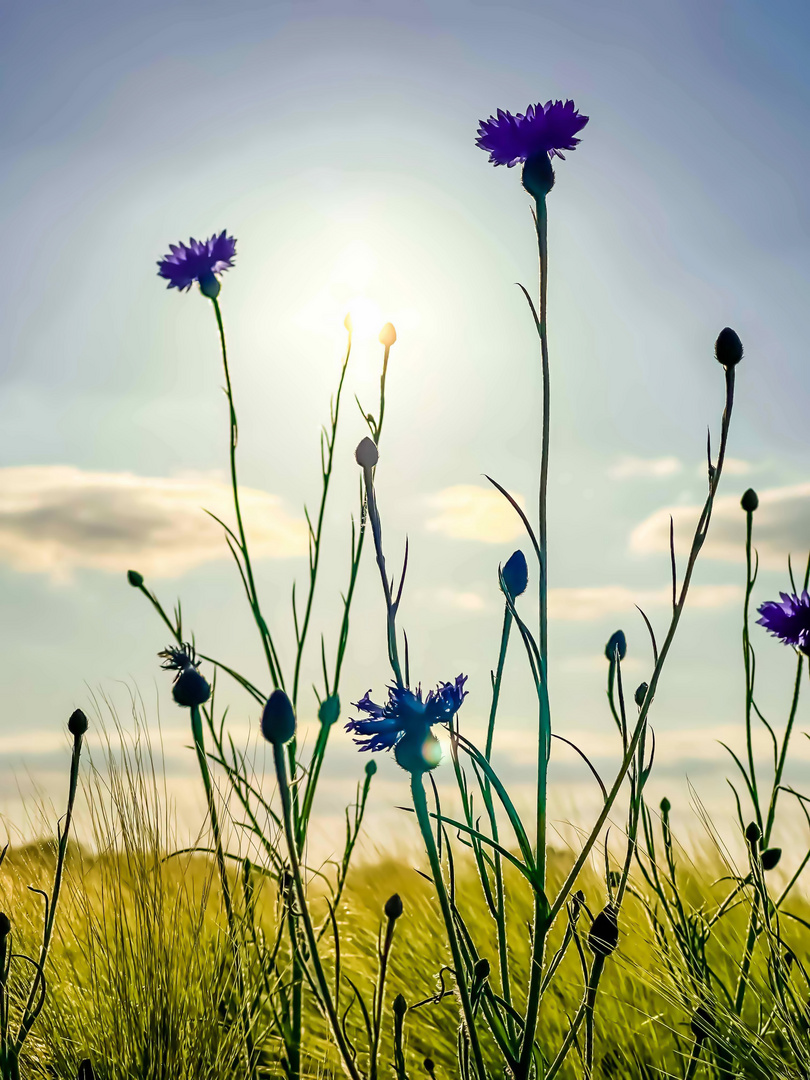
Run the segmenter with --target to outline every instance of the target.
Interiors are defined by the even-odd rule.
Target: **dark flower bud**
[[[384,906],[384,913],[387,919],[394,921],[400,917],[403,913],[403,903],[399,895],[395,893],[387,900]]]
[[[623,631],[617,630],[609,639],[605,649],[605,654],[608,660],[614,662],[617,650],[620,661],[625,659],[627,648],[626,638]]]
[[[7,938],[11,930],[11,924],[9,918],[5,912],[0,912],[0,940]]]
[[[522,551],[516,550],[500,571],[509,596],[514,603],[515,598],[526,590],[528,582],[528,568],[525,556]]]
[[[83,736],[88,731],[88,721],[86,716],[81,709],[76,709],[71,715],[68,721],[68,730],[75,737]]]
[[[441,747],[437,738],[430,731],[426,734],[415,732],[407,732],[394,747],[394,755],[397,762],[402,768],[413,774],[417,774],[430,771],[438,765],[441,759]]]
[[[481,958],[475,963],[473,974],[473,986],[480,986],[489,978],[491,967],[489,960],[485,958]]]
[[[705,1005],[699,1005],[692,1017],[690,1024],[690,1028],[693,1036],[699,1043],[716,1033],[716,1022],[715,1017],[711,1009]]]
[[[138,571],[132,570],[128,570],[127,575],[128,583],[135,588],[140,588],[144,583],[144,578]]]
[[[725,367],[732,367],[739,363],[743,356],[743,348],[741,340],[734,330],[726,326],[719,334],[715,344],[715,354],[718,361]]]
[[[326,698],[320,705],[318,714],[319,720],[322,725],[327,727],[333,725],[338,719],[340,712],[340,700],[338,694],[333,694]]]
[[[179,673],[173,685],[172,694],[175,701],[180,706],[190,708],[203,705],[210,698],[210,687],[207,681],[193,665],[190,665]]]
[[[635,692],[634,699],[636,704],[640,709],[643,705],[648,691],[648,685],[646,682],[642,682],[637,688]]]
[[[593,954],[605,957],[609,956],[616,949],[618,942],[618,930],[617,913],[614,907],[610,904],[594,918],[589,934],[588,943],[590,949]]]
[[[214,300],[218,297],[221,289],[220,282],[212,272],[202,274],[199,278],[199,284],[200,292],[207,298]]]
[[[761,831],[759,827],[755,822],[751,822],[745,829],[745,836],[747,841],[752,848],[755,848],[761,838]]]
[[[423,1062],[425,1070],[431,1078],[435,1078],[435,1062],[430,1057],[426,1057]]]
[[[358,445],[355,452],[355,457],[358,464],[364,468],[373,468],[378,463],[379,457],[377,446],[371,438],[366,435]]]
[[[661,800],[660,807],[661,813],[664,818],[668,817],[671,810],[671,804],[667,797],[665,797]]]
[[[767,871],[772,870],[780,861],[782,852],[782,848],[769,848],[762,852],[761,859],[763,869]]]
[[[95,1074],[89,1059],[85,1059],[80,1063],[77,1075],[77,1080],[95,1080]]]
[[[396,1016],[403,1017],[408,1008],[406,1000],[400,992],[396,997],[393,1003],[393,1010]]]
[[[741,508],[747,513],[752,513],[757,510],[759,503],[758,495],[753,488],[748,488],[744,493],[741,499]]]
[[[392,323],[388,322],[382,329],[379,336],[380,343],[389,348],[396,342],[397,338],[396,332]]]
[[[525,189],[537,200],[543,199],[553,187],[555,179],[554,173],[549,156],[545,150],[528,157],[523,167],[522,174],[522,183]]]
[[[261,731],[264,738],[272,744],[283,744],[287,742],[294,736],[296,727],[295,716],[291,702],[285,692],[280,689],[275,689],[268,699],[264,708],[261,721]]]
[[[373,759],[371,759],[366,762],[365,769],[365,773],[368,778],[372,777],[376,774],[377,770],[377,762]]]

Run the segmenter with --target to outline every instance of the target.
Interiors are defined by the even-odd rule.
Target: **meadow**
[[[316,614],[333,471],[344,449],[338,441],[354,326],[347,315],[345,356],[320,440],[320,501],[307,515],[308,575],[291,594],[292,638],[283,644],[257,583],[238,474],[239,429],[227,335],[226,274],[236,267],[236,240],[226,232],[172,246],[158,266],[167,287],[194,294],[222,353],[232,514],[218,518],[266,667],[259,685],[232,658],[213,657],[185,620],[181,602],[170,609],[137,567],[127,573],[128,587],[155,612],[156,652],[187,726],[208,814],[198,843],[188,848],[178,838],[161,757],[138,714],[119,751],[83,769],[88,717],[79,709],[71,715],[67,809],[54,839],[4,848],[0,874],[0,1077],[123,1078],[300,1078],[320,1076],[545,1080],[582,1077],[799,1078],[810,1076],[810,908],[803,885],[810,847],[784,851],[773,842],[787,807],[810,827],[809,797],[786,780],[810,651],[810,561],[786,566],[782,597],[755,605],[757,493],[747,489],[738,510],[747,527],[741,637],[745,683],[738,741],[729,751],[729,795],[738,843],[733,855],[720,839],[687,849],[672,832],[669,800],[650,806],[645,791],[656,766],[655,703],[722,485],[736,394],[744,393],[747,358],[737,332],[723,327],[704,352],[717,377],[718,402],[707,404],[706,495],[688,550],[679,551],[670,532],[671,603],[663,633],[640,611],[649,636],[647,678],[632,686],[623,671],[628,641],[620,629],[605,643],[605,715],[614,728],[620,764],[603,777],[583,748],[555,729],[549,683],[548,493],[553,367],[548,338],[548,220],[555,188],[588,121],[570,101],[553,101],[482,120],[477,141],[493,165],[518,166],[530,202],[540,270],[538,294],[521,285],[542,372],[536,506],[527,511],[509,492],[509,478],[486,478],[523,524],[525,543],[494,570],[502,600],[500,648],[489,676],[488,725],[480,746],[468,737],[464,724],[467,672],[424,690],[397,615],[409,580],[409,544],[395,569],[384,538],[386,381],[397,329],[382,326],[378,402],[359,405],[367,433],[354,450],[359,484],[334,640],[319,632]],[[498,712],[510,649],[520,657],[533,685],[535,790],[529,813],[522,813],[496,767]],[[316,863],[308,835],[337,732],[351,734],[364,763],[337,858]],[[368,802],[380,754],[392,756],[408,778],[412,803],[404,810],[419,844],[399,840],[388,858],[362,855]],[[344,685],[356,584],[366,561],[380,580],[379,630],[389,659],[374,695]],[[578,755],[600,795],[600,811],[566,846],[558,842],[549,811],[549,762],[561,742]],[[756,656],[766,631],[796,655],[789,713],[777,724],[757,695]],[[216,696],[224,681],[237,689],[260,731],[272,768],[271,783],[230,730],[230,714]],[[317,736],[299,743],[299,716],[312,689],[317,703]],[[78,799],[92,820],[91,841],[82,845],[70,835]],[[433,774],[443,755],[456,784],[452,798],[441,797]],[[321,660],[317,685],[304,686],[305,656]],[[770,746],[767,769],[753,749],[761,736]],[[520,599],[530,590],[538,597],[536,621]]]

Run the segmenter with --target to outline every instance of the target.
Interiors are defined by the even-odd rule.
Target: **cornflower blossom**
[[[442,683],[435,690],[431,690],[423,701],[421,685],[415,692],[406,687],[390,685],[388,702],[382,707],[371,700],[370,691],[359,701],[354,703],[356,708],[367,714],[367,718],[349,720],[345,729],[361,737],[354,740],[362,751],[392,750],[405,736],[426,737],[435,723],[448,724],[459,710],[467,692],[463,688],[468,676],[459,675],[453,683]]]
[[[770,601],[762,604],[758,610],[761,617],[756,621],[770,633],[786,644],[790,644],[806,655],[810,656],[810,594],[806,588],[800,595],[780,592],[781,601]]]
[[[213,236],[204,242],[190,238],[189,244],[170,245],[170,253],[158,262],[158,276],[168,280],[168,288],[176,288],[181,291],[188,290],[196,280],[203,294],[212,299],[218,295],[220,286],[216,276],[233,267],[236,239],[227,235],[224,229],[221,234]]]
[[[572,151],[580,141],[575,135],[588,123],[589,117],[581,115],[576,109],[573,101],[566,100],[528,106],[525,114],[515,114],[499,109],[496,116],[480,122],[476,145],[490,153],[489,161],[495,165],[505,165],[510,168],[540,154],[547,154],[551,160],[556,156],[564,159],[563,150]]]

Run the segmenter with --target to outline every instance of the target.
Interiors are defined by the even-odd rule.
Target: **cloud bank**
[[[472,485],[456,485],[444,489],[428,498],[428,503],[435,513],[426,523],[426,528],[452,539],[468,539],[491,543],[502,543],[525,536],[524,526],[515,510],[495,488]],[[519,506],[525,510],[525,498],[521,495],[510,492]]]
[[[654,590],[637,589],[616,585],[588,588],[554,588],[549,590],[549,618],[561,621],[584,621],[595,620],[612,614],[620,615],[635,611],[635,604],[646,611],[650,609],[670,606],[672,597],[671,586],[665,586]],[[741,586],[732,584],[692,586],[689,591],[687,603],[690,608],[719,608],[738,602],[744,593]]]
[[[810,545],[810,482],[758,492],[760,506],[754,515],[754,545],[759,553],[760,564],[767,569],[786,570],[788,553],[792,553],[797,569],[802,565]],[[697,506],[679,506],[657,510],[634,529],[630,537],[630,549],[640,554],[667,553],[669,548],[670,513],[674,521],[677,551],[683,552],[689,545],[702,508]],[[715,504],[708,536],[701,553],[701,557],[739,563],[745,560],[745,515],[741,509],[739,495],[720,497]]]
[[[133,568],[150,577],[175,577],[206,562],[231,557],[220,526],[205,513],[203,507],[233,525],[230,487],[214,476],[200,475],[177,478],[145,477],[129,473],[91,472],[67,465],[11,467],[0,469],[0,559],[21,572],[46,574],[56,581],[68,581],[75,570],[86,568],[115,573]],[[306,554],[307,535],[305,522],[290,515],[279,497],[249,488],[241,489],[242,513],[254,558],[286,558]]]

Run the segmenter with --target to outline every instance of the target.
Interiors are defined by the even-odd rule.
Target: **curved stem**
[[[461,1004],[464,1024],[469,1040],[479,1080],[486,1080],[487,1075],[475,1026],[472,1005],[466,981],[463,961],[450,902],[447,893],[429,815],[422,774],[413,772],[411,776],[411,790],[414,808],[429,860],[432,876],[439,900],[454,967],[456,984]]]

